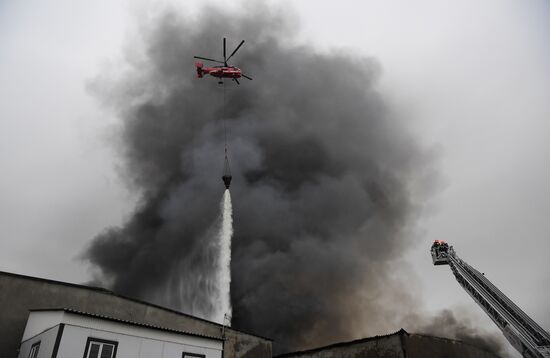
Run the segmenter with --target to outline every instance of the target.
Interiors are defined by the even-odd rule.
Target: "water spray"
[[[229,190],[225,190],[220,206],[221,212],[221,222],[219,234],[219,251],[217,280],[217,284],[219,296],[217,311],[217,320],[224,323],[221,324],[230,326],[232,311],[230,292],[231,274],[231,243],[233,231],[232,206],[230,192]]]

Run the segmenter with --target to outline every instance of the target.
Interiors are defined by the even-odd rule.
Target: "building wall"
[[[202,354],[209,358],[222,358],[223,344],[221,340],[205,337],[199,337],[180,332],[174,332],[148,327],[139,326],[126,322],[122,322],[70,312],[58,311],[33,311],[28,318],[22,344],[25,348],[20,351],[19,358],[27,358],[30,346],[40,340],[41,344],[39,354],[48,353],[45,357],[50,358],[56,335],[48,333],[52,331],[57,332],[60,324],[64,324],[57,358],[83,357],[88,337],[90,337],[118,342],[117,358],[148,358],[152,357],[165,358],[181,358],[182,352]]]
[[[207,358],[222,358],[222,342],[209,342],[205,339],[200,339],[172,333],[154,332],[157,339],[121,333],[124,329],[112,331],[69,325],[65,325],[61,338],[56,358],[78,358],[83,357],[87,342],[89,337],[114,341],[118,343],[116,358],[181,358],[182,352],[202,354]],[[19,358],[27,358],[33,344],[40,341],[40,346],[38,358],[51,358],[59,326],[58,325],[22,343],[22,348],[19,354]],[[105,329],[113,329],[113,324],[108,322]],[[205,343],[211,346],[216,345],[216,348],[204,347]]]
[[[53,351],[55,342],[59,328],[59,326],[55,326],[41,332],[40,334],[34,335],[22,343],[20,348],[19,357],[23,358],[27,358],[29,356],[30,350],[33,344],[40,342],[40,345],[37,358],[51,358]],[[1,353],[0,356],[5,357]]]
[[[199,345],[174,341],[173,335],[168,334],[162,339],[155,339],[139,336],[125,334],[104,330],[68,325],[66,325],[60,343],[57,358],[63,358],[82,357],[85,349],[88,337],[96,338],[114,341],[118,343],[116,358],[148,358],[152,357],[165,358],[181,358],[182,352],[203,354],[208,358],[222,358],[221,343],[219,349],[215,349]]]
[[[16,358],[21,341],[30,309],[59,308],[66,308],[101,315],[183,331],[217,337],[221,336],[222,326],[218,324],[183,314],[167,309],[115,295],[108,291],[18,275],[0,272],[0,358]],[[271,357],[272,349],[270,340],[227,328],[225,334],[224,358],[266,358]]]

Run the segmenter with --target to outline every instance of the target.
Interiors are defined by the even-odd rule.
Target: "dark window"
[[[40,342],[36,342],[38,343],[34,343],[31,347],[31,349],[28,357],[31,358],[37,358],[38,356],[39,349],[40,345]]]
[[[182,358],[205,358],[207,357],[203,354],[191,353],[183,352],[182,354]]]
[[[115,358],[118,344],[117,342],[94,338],[88,338],[83,358]]]

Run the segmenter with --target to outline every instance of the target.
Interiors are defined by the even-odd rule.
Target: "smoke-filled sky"
[[[407,2],[344,2],[319,4],[309,0],[263,8],[250,2],[222,11],[215,6],[205,11],[202,3],[158,5],[145,2],[97,2],[78,5],[71,2],[0,3],[0,165],[2,172],[0,211],[1,236],[0,269],[76,282],[103,277],[120,292],[157,300],[159,277],[170,277],[186,255],[193,255],[216,215],[223,187],[219,175],[223,159],[220,154],[220,92],[214,81],[193,79],[192,55],[217,56],[224,34],[233,46],[242,38],[247,41],[234,61],[256,79],[227,91],[234,184],[232,188],[235,222],[233,270],[234,324],[278,339],[282,345],[315,345],[321,340],[352,338],[395,330],[407,324],[405,315],[450,309],[491,333],[495,327],[457,284],[447,267],[433,267],[427,251],[434,238],[450,241],[462,257],[485,274],[543,327],[550,328],[550,312],[547,306],[550,273],[547,261],[550,202],[549,132],[550,47],[546,38],[550,28],[550,6],[542,1],[515,2],[435,1]],[[283,328],[296,333],[291,339],[282,335]],[[91,268],[83,256],[98,264]]]

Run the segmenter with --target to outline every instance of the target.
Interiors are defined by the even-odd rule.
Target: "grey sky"
[[[301,19],[302,37],[288,41],[309,41],[327,51],[340,48],[377,58],[383,69],[379,88],[394,109],[407,114],[412,129],[437,156],[445,184],[433,199],[430,212],[423,213],[418,225],[425,237],[425,246],[418,247],[397,265],[408,265],[419,277],[420,292],[428,309],[461,307],[471,311],[483,327],[495,328],[455,281],[447,267],[433,267],[427,251],[432,239],[444,239],[455,245],[460,256],[479,269],[547,330],[550,326],[549,292],[550,272],[546,253],[550,250],[550,187],[550,122],[550,40],[550,4],[545,1],[403,1],[351,1],[323,2],[304,0],[292,2]],[[91,277],[77,257],[91,238],[105,227],[122,222],[135,200],[119,180],[109,141],[109,127],[117,120],[86,93],[86,82],[99,74],[107,63],[122,55],[127,36],[134,36],[135,17],[146,2],[98,1],[78,4],[70,1],[0,2],[0,193],[0,270],[80,282]],[[201,2],[195,1],[180,5],[172,4],[193,12]]]

